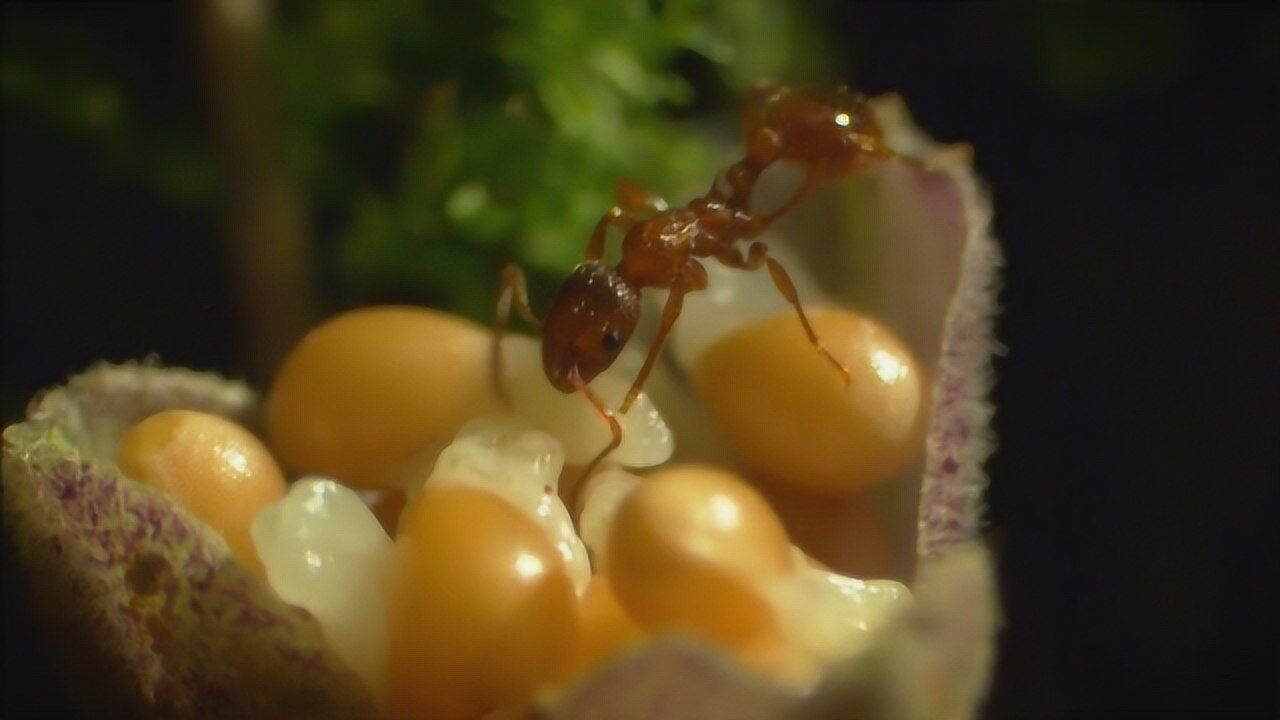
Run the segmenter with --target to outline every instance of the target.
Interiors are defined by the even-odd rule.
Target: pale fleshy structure
[[[570,513],[558,493],[559,478],[564,464],[564,452],[555,438],[513,417],[484,417],[472,421],[460,429],[453,442],[442,451],[423,486],[458,485],[483,490],[497,495],[522,511],[537,523],[564,561],[578,594],[584,593],[591,574],[587,550],[574,528]],[[410,492],[419,492],[421,488],[410,488]]]
[[[619,468],[609,468],[589,478],[580,494],[579,532],[585,545],[597,559],[603,557],[609,529],[618,509],[629,494],[643,482],[642,478]]]
[[[98,367],[33,402],[27,421],[5,430],[4,483],[5,524],[44,609],[49,638],[84,687],[143,717],[373,717],[373,705],[364,687],[325,643],[321,629],[306,612],[282,602],[229,554],[223,539],[162,496],[121,476],[110,461],[123,428],[162,408],[200,408],[254,425],[254,398],[245,386],[190,371],[133,365]],[[911,610],[881,634],[886,640],[831,670],[815,692],[804,697],[771,688],[697,646],[661,643],[642,649],[569,688],[534,714],[571,720],[599,717],[651,717],[657,707],[664,717],[769,719],[866,717],[899,720],[966,720],[972,717],[988,682],[997,617],[989,555],[978,539],[982,520],[983,464],[990,451],[992,320],[1000,252],[989,231],[991,209],[966,157],[932,141],[913,126],[900,99],[888,96],[872,102],[890,145],[902,156],[935,166],[931,173],[893,161],[874,173],[899,205],[880,208],[883,233],[872,244],[880,262],[851,265],[847,292],[832,288],[836,300],[873,298],[868,308],[900,333],[934,375],[933,398],[919,508],[919,562]]]
[[[271,587],[282,600],[307,610],[318,620],[332,649],[362,678],[375,698],[385,695],[388,632],[383,589],[392,547],[392,539],[356,492],[324,477],[304,477],[293,483],[285,497],[260,511],[251,525],[252,538]]]
[[[513,413],[526,423],[554,436],[562,444],[564,462],[584,466],[610,441],[610,434],[597,413],[581,394],[566,394],[554,388],[546,379],[542,364],[540,342],[530,337],[510,336],[502,341],[505,376],[511,396]],[[608,461],[631,468],[650,467],[664,463],[672,456],[674,442],[671,430],[646,393],[641,393],[628,412],[617,417],[622,433],[622,444],[607,456]],[[607,406],[616,407],[622,403],[640,361],[639,352],[629,347],[614,366],[593,380],[590,386]]]
[[[794,575],[770,588],[770,599],[777,611],[784,632],[798,648],[810,655],[822,666],[865,652],[911,603],[911,593],[903,584],[890,580],[863,580],[834,573],[802,563]]]

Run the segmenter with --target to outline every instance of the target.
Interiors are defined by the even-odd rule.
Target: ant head
[[[873,158],[888,158],[891,154],[883,142],[882,134],[864,95],[843,89],[833,91],[800,89],[774,84],[756,86],[752,92],[743,115],[743,129],[749,155],[758,162],[765,164],[778,160],[797,163],[822,176],[838,176],[856,171]]]
[[[589,382],[613,364],[633,332],[639,316],[640,294],[607,265],[593,261],[580,264],[564,282],[557,294],[543,324],[544,333],[542,347],[544,371],[550,382],[562,392],[575,392],[580,384]]]

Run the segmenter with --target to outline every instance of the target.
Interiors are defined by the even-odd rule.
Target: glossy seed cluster
[[[828,348],[851,370],[846,387],[806,342],[793,315],[751,305],[750,277],[721,279],[718,294],[705,308],[692,301],[673,348],[709,421],[733,450],[741,472],[705,464],[668,464],[676,445],[666,419],[645,394],[621,419],[624,442],[591,477],[580,479],[581,468],[609,440],[606,426],[582,397],[560,393],[543,377],[538,343],[518,336],[503,341],[503,372],[513,403],[497,404],[489,377],[489,331],[443,313],[407,307],[367,308],[342,315],[313,330],[285,360],[266,399],[266,445],[246,430],[217,417],[178,410],[148,418],[125,434],[118,460],[125,474],[162,489],[221,532],[239,558],[260,569],[281,598],[312,613],[335,648],[395,718],[476,718],[521,708],[652,638],[679,633],[716,646],[754,672],[799,689],[811,687],[827,664],[868,647],[911,597],[896,581],[859,580],[830,570],[809,559],[807,534],[787,532],[816,507],[848,507],[854,496],[901,473],[919,454],[924,379],[907,349],[874,320],[841,309],[814,312],[814,323]],[[643,348],[630,348],[616,366],[591,385],[609,405],[620,403]],[[771,502],[759,487],[818,493],[819,501]],[[713,331],[699,332],[711,309],[721,316]],[[655,382],[679,385],[665,368]],[[288,489],[275,457],[295,480]]]

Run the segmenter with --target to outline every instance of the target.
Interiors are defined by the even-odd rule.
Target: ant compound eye
[[[622,340],[621,335],[616,329],[612,329],[603,334],[601,341],[602,348],[606,351],[612,353],[618,351],[622,345]]]

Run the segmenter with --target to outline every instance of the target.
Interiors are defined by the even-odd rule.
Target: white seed
[[[503,360],[514,412],[531,425],[556,437],[563,445],[566,462],[583,466],[606,447],[611,438],[608,426],[581,393],[566,394],[553,387],[546,379],[542,365],[540,344],[531,338],[515,336],[504,339]],[[617,417],[622,430],[622,444],[608,457],[612,462],[628,467],[648,467],[661,464],[671,457],[674,446],[671,430],[647,396],[643,392],[626,414]],[[620,406],[636,374],[643,349],[629,346],[613,367],[596,378],[590,386],[609,410]]]
[[[308,610],[321,624],[330,645],[379,697],[385,685],[387,642],[386,618],[381,588],[392,543],[381,525],[355,492],[329,479],[305,478],[294,483],[285,498],[265,508],[252,522],[251,534],[271,586],[283,600]]]
[[[640,477],[617,468],[611,468],[594,475],[588,479],[581,492],[582,497],[580,519],[579,525],[583,542],[590,550],[594,558],[598,559],[604,556],[604,543],[617,510],[625,498],[643,482]]]
[[[773,585],[770,594],[778,613],[784,633],[792,642],[824,664],[847,658],[862,652],[873,644],[881,631],[911,604],[911,592],[903,584],[890,580],[862,580],[830,572],[806,563],[798,563],[799,570],[790,577]]]
[[[565,561],[578,593],[584,592],[591,573],[586,549],[575,532],[569,512],[557,493],[560,474],[564,464],[564,454],[558,441],[549,434],[531,427],[516,417],[485,417],[470,422],[461,429],[451,444],[442,451],[426,484],[453,484],[483,489],[498,495],[534,518],[544,530]]]

